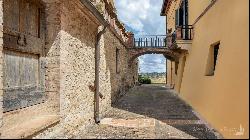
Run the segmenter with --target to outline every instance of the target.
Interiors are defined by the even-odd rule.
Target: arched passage
[[[135,59],[143,55],[148,54],[162,54],[168,59],[174,61],[178,61],[178,60],[180,56],[182,51],[180,50],[172,50],[168,48],[131,48],[127,51],[129,51],[129,55],[130,55],[129,59],[129,63],[130,67],[131,65]]]
[[[140,83],[145,84],[148,82],[146,79],[145,83],[141,81],[143,80],[141,79],[145,79],[145,78],[149,80],[150,79],[150,83],[153,84],[166,84],[166,80],[167,76],[166,75],[167,67],[166,62],[167,64],[167,59],[161,54],[146,54],[138,57],[138,69],[139,79],[138,79]]]

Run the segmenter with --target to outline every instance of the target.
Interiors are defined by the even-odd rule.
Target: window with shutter
[[[178,26],[179,26],[179,12],[178,8],[175,12],[175,25]]]

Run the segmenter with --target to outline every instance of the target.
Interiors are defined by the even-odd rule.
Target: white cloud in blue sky
[[[162,5],[162,0],[116,0],[115,2],[118,14],[118,18],[130,28],[137,34],[134,35],[152,35],[161,34],[161,35],[165,34],[165,17],[160,16],[161,7]],[[140,57],[139,56],[140,64],[140,72],[165,72],[166,70],[166,66],[165,57],[162,55],[151,54],[153,55],[144,55]]]

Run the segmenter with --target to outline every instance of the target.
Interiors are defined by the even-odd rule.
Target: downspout
[[[101,39],[103,35],[106,31],[107,26],[99,26],[98,28],[97,41],[95,47],[95,87],[94,104],[94,118],[96,123],[99,123],[100,122],[99,113],[99,101],[100,93],[99,78],[100,62],[100,47],[101,47],[100,45]]]
[[[166,80],[166,85],[168,85],[168,65],[167,67],[168,63],[168,59],[166,57],[166,78],[165,76]]]
[[[173,79],[172,73],[173,69],[172,64],[172,60],[171,63],[171,70],[170,74],[171,72],[170,81],[170,88],[172,88],[172,77]]]
[[[103,16],[95,7],[89,0],[80,0],[80,1],[83,5],[84,6],[91,12],[100,23],[101,24],[98,28],[98,32],[96,37],[95,54],[95,78],[94,103],[94,119],[96,123],[98,123],[100,122],[99,113],[99,97],[102,97],[101,93],[100,95],[99,83],[99,79],[100,61],[100,42],[102,37],[106,30],[106,29],[109,25],[109,23],[105,20]]]

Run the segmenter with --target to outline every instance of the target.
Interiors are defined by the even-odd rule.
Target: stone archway
[[[182,53],[183,55],[183,50],[177,49],[173,50],[168,48],[148,48],[144,47],[146,48],[130,48],[128,49],[129,53],[129,59],[128,57],[130,67],[131,65],[135,59],[139,57],[140,56],[147,54],[162,54],[168,59],[172,61],[174,61],[178,62],[181,55]]]

